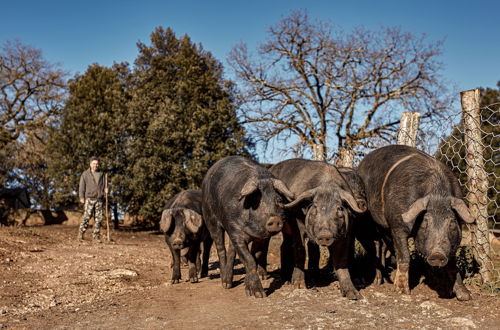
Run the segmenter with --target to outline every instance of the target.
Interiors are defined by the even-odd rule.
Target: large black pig
[[[188,249],[186,256],[189,267],[189,278],[191,283],[198,282],[198,273],[202,277],[208,276],[208,262],[212,240],[202,219],[201,200],[201,191],[197,190],[186,190],[177,194],[167,202],[162,213],[160,224],[160,229],[165,235],[165,240],[172,254],[172,283],[178,283],[181,278],[180,266],[181,252],[182,249]],[[200,262],[200,246],[203,242],[203,262]]]
[[[341,293],[351,299],[357,299],[361,297],[359,293],[353,285],[348,271],[350,250],[353,241],[352,230],[352,223],[349,219],[351,212],[362,213],[366,210],[366,201],[362,198],[356,200],[349,185],[335,166],[324,162],[301,159],[289,159],[274,165],[269,169],[276,177],[282,180],[297,197],[293,202],[286,205],[287,210],[287,221],[283,230],[283,242],[281,250],[282,276],[286,279],[291,279],[292,284],[298,288],[305,287],[304,269],[305,265],[305,256],[304,239],[308,237],[309,269],[317,268],[319,260],[319,245],[328,247],[335,271],[340,285]],[[293,255],[293,261],[289,257]]]
[[[279,232],[283,226],[283,205],[294,197],[283,182],[277,179],[266,169],[255,162],[240,156],[231,156],[223,159],[214,164],[208,171],[203,180],[202,187],[203,201],[202,206],[204,219],[217,248],[220,265],[222,285],[226,289],[232,287],[234,258],[236,250],[246,269],[245,288],[247,296],[266,297],[258,275],[255,257],[251,253],[248,246],[252,241],[265,239]],[[227,253],[224,242],[224,235],[226,231],[231,241]]]
[[[354,236],[361,244],[371,258],[371,267],[375,273],[373,282],[376,284],[382,284],[385,277],[388,277],[385,265],[385,260],[386,246],[383,242],[383,238],[380,230],[372,218],[369,211],[362,213],[357,213],[351,212],[350,219],[352,219]],[[363,181],[356,168],[346,167],[338,167],[339,171],[348,183],[353,193],[354,198],[366,209],[366,194]],[[352,254],[351,258],[353,258],[354,252],[354,247],[349,250]]]
[[[414,237],[417,251],[424,256],[428,264],[435,267],[443,267],[453,286],[449,290],[454,292],[458,300],[469,300],[471,296],[469,292],[464,286],[460,275],[457,270],[455,254],[461,240],[461,229],[459,225],[463,222],[470,223],[474,221],[463,199],[459,183],[450,170],[441,162],[414,148],[401,145],[391,145],[376,150],[370,153],[362,160],[358,169],[365,185],[369,210],[375,222],[389,233],[389,248],[396,254],[397,266],[394,284],[401,292],[409,294],[409,270],[410,254],[408,246],[408,237]]]

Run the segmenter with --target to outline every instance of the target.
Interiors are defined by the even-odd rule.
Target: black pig
[[[369,211],[362,213],[350,212],[350,219],[352,219],[354,236],[361,244],[371,259],[371,266],[374,272],[374,284],[382,284],[384,279],[388,277],[386,270],[385,256],[387,247],[384,242],[381,231],[373,220]],[[358,172],[357,169],[348,167],[338,167],[339,171],[348,183],[351,188],[354,197],[363,208],[366,209],[366,194],[363,181]],[[354,247],[349,249],[352,254],[351,259],[353,258],[354,252]],[[366,270],[366,266],[363,268]]]
[[[283,205],[294,197],[282,181],[278,180],[266,169],[255,162],[240,156],[231,156],[223,159],[214,164],[208,171],[203,180],[202,187],[203,201],[202,205],[204,218],[211,235],[216,244],[220,265],[222,285],[226,289],[232,287],[234,258],[236,250],[246,269],[245,288],[247,296],[265,297],[265,293],[259,278],[255,258],[250,252],[248,246],[250,242],[267,238],[279,232],[283,226]],[[224,242],[224,235],[226,231],[231,241],[227,254]]]
[[[160,224],[160,229],[165,235],[165,240],[172,254],[172,284],[178,283],[181,278],[180,266],[181,258],[181,250],[188,249],[186,256],[189,267],[189,278],[191,283],[198,282],[198,272],[202,278],[208,275],[208,261],[212,242],[201,215],[201,191],[197,190],[187,190],[177,194],[167,202],[162,213]],[[200,245],[203,241],[203,263],[200,262]]]
[[[362,160],[358,169],[365,185],[369,210],[375,222],[388,232],[389,247],[396,255],[397,267],[394,283],[397,288],[404,293],[409,294],[410,290],[408,281],[410,256],[408,245],[408,237],[414,237],[417,251],[425,257],[428,264],[437,267],[443,267],[453,286],[450,290],[454,292],[458,300],[469,300],[471,297],[469,292],[464,286],[456,265],[455,255],[461,239],[461,221],[471,224],[474,220],[462,198],[462,194],[459,183],[450,170],[441,162],[414,148],[401,145],[393,145],[378,149],[370,153]]]
[[[286,205],[287,210],[287,221],[283,233],[283,241],[281,253],[282,263],[282,276],[286,279],[290,278],[293,285],[298,288],[305,287],[304,271],[305,257],[304,239],[308,237],[309,269],[314,269],[318,267],[319,259],[319,245],[328,247],[335,271],[340,284],[341,293],[351,299],[357,299],[361,297],[353,285],[348,271],[350,248],[353,244],[352,229],[352,221],[348,220],[352,211],[357,214],[366,211],[366,201],[361,197],[357,202],[349,185],[335,166],[323,162],[300,159],[291,159],[273,165],[270,170],[276,177],[282,180],[297,197],[293,202]],[[293,255],[293,272],[290,264],[291,260],[290,255]],[[293,254],[289,251],[293,249]]]

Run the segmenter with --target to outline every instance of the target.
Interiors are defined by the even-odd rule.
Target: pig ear
[[[293,201],[295,198],[295,194],[289,190],[283,181],[277,179],[273,179],[272,182],[275,189],[286,197],[289,201]]]
[[[297,205],[298,205],[305,200],[308,200],[313,198],[316,193],[317,189],[316,188],[305,191],[298,196],[297,196],[295,200],[290,203],[284,205],[284,208],[291,208]]]
[[[202,219],[201,215],[194,211],[189,209],[183,209],[184,219],[186,227],[193,233],[197,233],[200,228],[202,225]]]
[[[458,214],[463,221],[467,223],[473,223],[474,219],[470,213],[464,201],[461,199],[453,197],[449,197],[450,202],[451,206]]]
[[[348,204],[351,208],[353,210],[358,213],[363,213],[367,210],[365,202],[361,203],[358,203],[352,195],[352,194],[342,189],[340,189],[339,193],[342,200],[348,203]]]
[[[256,179],[249,179],[251,180],[247,181],[243,187],[240,192],[239,200],[241,200],[247,196],[248,196],[258,190],[258,183]]]
[[[167,209],[163,211],[162,214],[160,222],[160,230],[165,233],[166,232],[168,231],[171,225],[172,219],[172,211],[171,209]]]
[[[402,218],[404,222],[408,224],[412,224],[420,213],[427,209],[427,205],[430,197],[429,195],[425,196],[425,197],[418,199],[410,206],[408,211],[402,214]]]

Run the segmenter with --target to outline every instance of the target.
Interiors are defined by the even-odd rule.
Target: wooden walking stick
[[[106,218],[107,236],[107,240],[109,243],[110,239],[109,223],[108,206],[108,184],[107,173],[105,173],[105,214]]]

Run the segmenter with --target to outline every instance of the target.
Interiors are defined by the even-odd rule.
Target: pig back
[[[333,181],[337,183],[340,187],[350,192],[350,187],[344,178],[335,166],[324,162],[301,159],[297,158],[298,159],[291,159],[280,162],[274,165],[270,168],[270,172],[277,178],[283,181],[293,193],[298,194],[326,183],[326,182]]]
[[[202,199],[202,195],[200,190],[189,189],[176,194],[175,196],[168,200],[163,209],[178,208],[185,208],[190,209],[200,214],[202,213],[201,205]]]
[[[271,173],[255,162],[244,157],[238,156],[229,156],[219,161],[210,168],[203,179],[202,186],[202,192],[203,208],[211,210],[212,214],[229,213],[234,213],[239,207],[239,197],[242,189],[251,178],[272,178]]]
[[[368,207],[374,220],[380,225],[385,228],[389,227],[387,220],[387,209],[390,209],[391,213],[403,212],[410,202],[416,199],[418,195],[422,195],[425,188],[422,184],[428,174],[428,168],[431,166],[433,159],[414,148],[401,145],[393,145],[380,148],[368,154],[361,162],[358,168],[358,172],[362,179],[365,186],[366,196]]]

